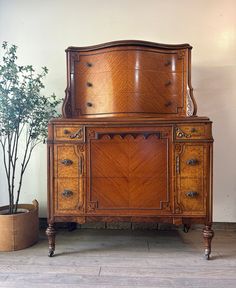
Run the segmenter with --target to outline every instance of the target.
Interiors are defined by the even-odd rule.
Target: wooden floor
[[[24,250],[10,253],[0,253],[0,287],[29,287],[33,288],[60,287],[128,287],[160,287],[216,288],[236,288],[236,231],[215,231],[216,235],[213,241],[213,247],[212,260],[206,261],[203,257],[201,231],[193,230],[186,234],[180,231],[146,231],[112,230],[83,229],[70,232],[60,230],[57,235],[56,255],[52,258],[47,257],[47,243],[46,238],[42,232],[39,243],[32,247]]]

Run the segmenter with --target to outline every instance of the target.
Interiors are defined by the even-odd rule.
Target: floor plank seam
[[[100,265],[98,276],[101,276],[101,271],[102,267]]]

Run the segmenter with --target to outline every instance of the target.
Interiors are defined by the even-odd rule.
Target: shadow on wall
[[[212,115],[220,113],[228,109],[233,108],[232,106],[236,103],[235,91],[236,79],[236,66],[214,67],[203,67],[205,66],[198,67],[194,66],[192,70],[192,84],[194,88],[194,95],[198,104],[199,111],[199,115],[204,114],[209,115],[210,112]],[[221,116],[226,116],[225,114]]]

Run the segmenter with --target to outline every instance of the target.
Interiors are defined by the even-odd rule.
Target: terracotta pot
[[[35,199],[32,204],[19,204],[18,209],[19,214],[7,215],[3,212],[8,210],[8,206],[0,207],[0,231],[1,235],[0,240],[0,251],[13,251],[23,249],[28,247],[34,244],[38,241],[39,229],[38,207],[38,203]]]

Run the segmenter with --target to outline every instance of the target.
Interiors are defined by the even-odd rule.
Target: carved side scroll
[[[71,118],[72,116],[72,109],[71,104],[70,89],[68,88],[66,88],[65,93],[65,98],[63,102],[62,110],[62,114],[63,118]]]

